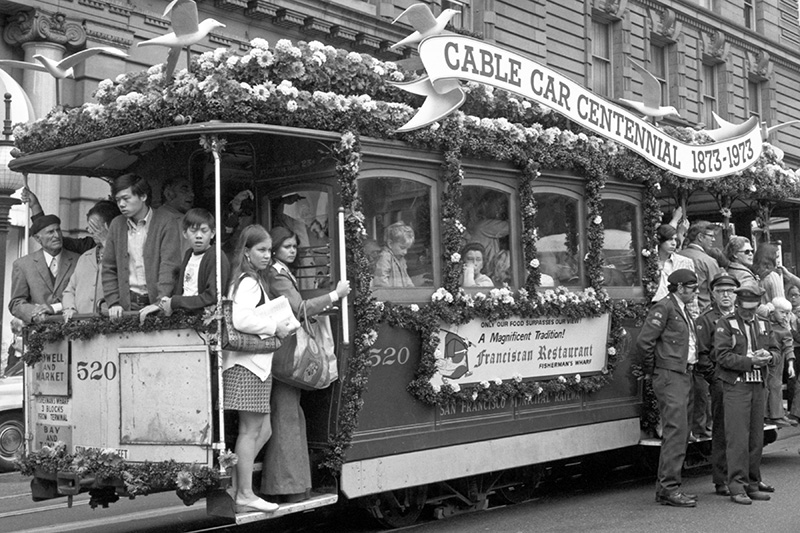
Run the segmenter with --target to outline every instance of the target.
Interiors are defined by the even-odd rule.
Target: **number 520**
[[[374,367],[382,365],[386,365],[387,366],[397,364],[403,365],[407,363],[410,357],[410,352],[408,348],[404,346],[397,350],[393,347],[379,348],[371,348],[368,360],[368,364]]]
[[[104,366],[100,361],[92,361],[88,362],[80,361],[76,365],[76,372],[78,380],[100,380],[102,379],[111,380],[115,379],[117,372],[117,368],[114,362],[106,362]]]

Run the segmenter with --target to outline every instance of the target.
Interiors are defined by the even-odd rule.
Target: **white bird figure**
[[[712,113],[715,121],[719,127],[713,130],[704,130],[704,133],[717,142],[732,138],[737,137],[751,130],[758,120],[755,116],[751,117],[746,122],[739,124],[729,122],[723,119],[713,111]]]
[[[216,28],[225,27],[225,24],[210,18],[198,23],[198,13],[196,3],[192,0],[174,0],[166,7],[163,17],[169,13],[173,32],[145,41],[137,43],[137,46],[163,46],[169,48],[165,70],[165,79],[170,79],[177,64],[180,53],[183,48],[192,46],[200,41]]]
[[[669,115],[674,115],[679,116],[677,109],[673,106],[661,106],[661,96],[662,92],[659,80],[642,66],[629,58],[630,61],[634,68],[641,76],[643,81],[642,102],[620,98],[619,100],[625,103],[646,117],[651,117],[654,121],[658,118],[662,118]]]
[[[128,57],[128,54],[116,48],[110,47],[96,47],[83,50],[70,55],[58,61],[45,57],[39,54],[32,56],[39,63],[11,60],[0,60],[0,67],[5,68],[19,68],[48,73],[56,79],[56,104],[60,106],[60,80],[67,78],[74,78],[74,67],[78,64],[95,55],[103,53],[123,58]]]
[[[411,131],[428,125],[445,117],[464,103],[466,95],[456,80],[446,80],[435,87],[427,75],[409,82],[391,83],[399,88],[414,94],[425,96],[425,100],[415,115],[404,125],[395,131],[399,132]]]
[[[800,123],[800,120],[795,119],[782,123],[777,124],[770,127],[766,127],[766,121],[762,125],[762,132],[763,140],[767,141],[769,136],[773,131]]]
[[[104,53],[120,57],[128,57],[128,54],[118,49],[111,47],[96,47],[82,50],[64,58],[56,63],[56,61],[38,54],[32,56],[38,63],[10,60],[0,60],[0,67],[4,67],[19,68],[50,73],[55,79],[63,79],[69,77],[74,78],[74,71],[73,67],[79,63],[99,53]]]
[[[419,3],[410,6],[392,22],[394,24],[403,17],[407,17],[409,24],[417,30],[411,34],[390,47],[390,51],[399,47],[417,43],[428,36],[442,34],[445,27],[452,17],[460,12],[458,10],[450,9],[446,9],[441,12],[438,17],[434,17],[430,9],[426,4]]]

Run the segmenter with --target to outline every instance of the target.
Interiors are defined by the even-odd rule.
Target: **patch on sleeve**
[[[654,317],[659,318],[663,318],[663,314],[661,312],[655,311],[653,314]]]
[[[662,326],[662,322],[658,318],[654,318],[649,322],[655,326],[660,327]]]

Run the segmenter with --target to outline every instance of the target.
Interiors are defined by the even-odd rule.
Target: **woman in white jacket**
[[[252,490],[252,473],[255,456],[271,437],[270,405],[272,353],[258,353],[223,351],[223,376],[224,408],[238,411],[239,422],[238,435],[235,449],[238,459],[232,478],[237,512],[274,512],[279,505],[259,498]],[[279,323],[265,312],[265,307],[260,308],[268,299],[265,280],[271,257],[271,240],[268,232],[261,225],[251,225],[242,230],[233,260],[232,284],[229,293],[233,301],[232,314],[234,327],[242,332],[264,336],[283,338],[291,332],[291,324]]]

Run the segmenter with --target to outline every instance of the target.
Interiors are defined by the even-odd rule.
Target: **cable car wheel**
[[[426,502],[427,492],[427,485],[422,485],[389,491],[368,497],[365,503],[366,508],[380,525],[387,528],[393,528],[406,527],[415,523],[419,517]]]
[[[537,465],[531,465],[517,469],[515,478],[519,482],[508,484],[497,489],[497,495],[507,504],[513,505],[527,501],[533,498],[536,490],[542,479],[544,474],[544,468]]]

